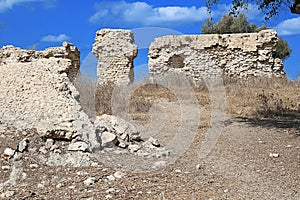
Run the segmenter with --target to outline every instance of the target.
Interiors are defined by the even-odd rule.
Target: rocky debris
[[[7,166],[2,166],[1,168],[2,170],[7,171],[11,169],[11,167],[6,165]]]
[[[134,125],[130,123],[119,117],[105,114],[104,115],[96,117],[95,122],[94,120],[94,125],[101,139],[101,146],[105,149],[102,149],[106,152],[112,152],[116,154],[126,154],[126,152],[129,152],[145,158],[156,158],[167,157],[170,155],[170,151],[164,150],[166,149],[160,147],[160,142],[156,139],[151,137],[144,141],[141,138],[140,133]],[[119,147],[119,149],[111,150],[115,147]],[[125,152],[120,149],[126,150]]]
[[[104,131],[101,135],[101,141],[102,147],[112,147],[118,144],[116,143],[120,143],[119,142],[116,135],[113,133],[106,131]]]
[[[106,177],[106,180],[111,182],[116,180],[114,176],[112,175],[110,175]]]
[[[41,162],[46,164],[50,166],[70,166],[75,167],[92,166],[93,162],[94,163],[92,159],[91,158],[90,153],[78,151],[70,151],[72,152],[64,153],[54,152],[50,152],[48,157],[40,156],[39,157]]]
[[[94,184],[97,180],[95,177],[91,177],[87,178],[84,182],[84,184],[89,186]]]
[[[276,58],[275,60],[272,55],[275,50],[277,40],[278,40],[276,31],[268,29],[269,30],[263,30],[257,33],[227,34],[188,35],[170,36],[165,36],[157,38],[151,43],[148,54],[149,60],[148,66],[150,75],[153,76],[162,75],[169,72],[175,72],[184,74],[194,79],[195,83],[203,77],[212,77],[221,76],[224,74],[241,78],[245,78],[249,76],[281,77],[285,77],[282,60]]]
[[[68,149],[70,151],[80,151],[84,152],[88,151],[89,147],[87,143],[83,142],[77,142],[69,144]]]
[[[105,139],[104,143],[102,140],[102,145],[106,145],[107,141],[112,143],[117,142],[117,146],[123,143],[125,143],[126,147],[128,146],[130,142],[138,141],[141,139],[140,134],[140,132],[130,123],[119,117],[105,114],[104,115],[96,117],[96,119],[94,122],[95,127],[101,134],[102,132],[101,138]]]
[[[116,171],[113,176],[118,179],[119,179],[123,178],[126,174],[126,173],[120,171]]]
[[[138,47],[134,43],[134,39],[133,32],[129,30],[111,29],[103,29],[96,32],[95,42],[93,45],[93,54],[97,57],[98,61],[97,74],[99,83],[111,82],[123,84],[133,82],[134,76],[133,61],[137,54]]]
[[[64,42],[62,47],[54,47],[41,51],[25,50],[11,46],[5,46],[0,49],[0,86],[0,93],[4,95],[0,100],[0,112],[1,120],[20,129],[37,129],[36,133],[45,140],[50,139],[46,145],[45,150],[52,149],[54,151],[58,151],[53,145],[51,140],[65,140],[71,143],[70,150],[88,151],[86,145],[75,143],[80,141],[87,143],[89,150],[100,149],[100,144],[96,138],[95,130],[88,116],[83,112],[78,100],[80,100],[78,91],[73,84],[74,78],[79,72],[80,64],[80,52],[74,45]],[[18,151],[22,152],[26,150],[26,141],[21,141]]]
[[[160,145],[157,139],[155,139],[151,137],[147,140],[147,141],[143,143],[143,146],[152,149],[150,148],[155,148],[160,147]]]
[[[15,194],[15,192],[13,191],[7,191],[3,193],[0,195],[1,200],[2,199],[12,198]]]
[[[128,146],[128,150],[133,153],[139,151],[141,148],[141,146],[136,144],[133,144]]]
[[[45,148],[49,150],[50,149],[51,149],[54,144],[54,140],[50,138],[48,138],[45,143]]]
[[[28,138],[24,138],[19,144],[18,149],[19,152],[25,152],[23,151],[27,150],[29,142],[29,139]]]
[[[152,168],[156,169],[161,168],[165,166],[166,166],[167,162],[166,164],[166,161],[158,161],[154,163],[152,167]]]
[[[13,157],[15,153],[15,150],[14,150],[10,148],[5,148],[4,152],[3,153],[4,160],[5,159],[7,160]]]
[[[108,188],[110,189],[106,190],[106,193],[112,193],[112,194],[116,193],[116,189],[112,188]]]
[[[273,158],[278,158],[279,156],[279,154],[277,153],[270,153],[269,156]]]
[[[32,169],[36,169],[40,166],[37,164],[31,164],[28,166]]]

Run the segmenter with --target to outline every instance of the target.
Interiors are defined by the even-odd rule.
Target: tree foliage
[[[239,10],[242,9],[247,9],[249,4],[251,3],[259,5],[259,9],[263,10],[265,14],[265,18],[268,19],[275,15],[279,14],[280,9],[284,7],[290,9],[290,12],[296,14],[300,14],[300,0],[232,0],[231,3],[231,13],[234,14],[239,14]],[[209,11],[211,10],[211,6],[214,4],[218,4],[221,0],[206,0],[206,4]]]
[[[246,16],[243,14],[238,14],[237,16],[233,16],[230,14],[226,14],[228,15],[223,15],[221,19],[216,23],[214,24],[213,18],[211,18],[207,19],[205,23],[202,24],[201,31],[204,34],[221,34],[242,33],[248,33],[259,32],[259,31],[267,29],[266,25],[262,25],[261,27],[253,23],[249,23]],[[276,50],[273,55],[274,58],[279,58],[283,60],[290,56],[291,52],[291,50],[287,42],[281,37],[279,37],[276,47]]]

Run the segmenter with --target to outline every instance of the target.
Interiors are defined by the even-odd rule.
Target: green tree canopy
[[[265,14],[265,18],[268,19],[273,16],[278,14],[281,8],[286,8],[290,9],[290,12],[296,14],[300,14],[300,0],[232,0],[231,3],[231,12],[234,14],[239,14],[239,12],[238,12],[241,8],[246,9],[250,3],[257,4],[259,7],[259,9],[263,10]],[[214,4],[218,4],[221,0],[206,0],[206,4],[208,8],[209,12],[211,10],[211,6]]]
[[[214,24],[214,22],[212,18],[207,19],[205,23],[202,24],[201,30],[202,34],[221,34],[242,33],[248,33],[259,32],[259,31],[267,29],[268,28],[264,25],[263,24],[260,28],[258,25],[251,23],[248,22],[247,17],[243,14],[239,14],[236,16],[234,16],[230,14],[226,14],[222,16],[222,17],[218,22]],[[276,50],[273,55],[274,58],[279,58],[283,60],[289,57],[292,51],[291,50],[287,42],[281,37],[279,37],[276,47]]]

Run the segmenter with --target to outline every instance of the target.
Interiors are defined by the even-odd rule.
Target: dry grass
[[[106,83],[98,84],[96,88],[96,94],[95,98],[96,106],[95,104],[96,115],[101,116],[99,115],[108,114],[112,114],[111,101],[113,90],[115,86],[114,83],[110,82]]]
[[[78,74],[75,78],[73,82],[74,85],[78,91],[80,96],[79,100],[78,98],[80,104],[82,108],[89,117],[92,118],[96,116],[95,103],[96,84],[96,80],[91,79],[88,75],[82,74]]]
[[[299,92],[300,86],[298,81],[288,81],[284,79],[268,78],[257,78],[248,80],[240,81],[228,81],[225,83],[226,89],[228,108],[228,112],[234,117],[245,117],[268,118],[277,118],[291,116],[289,117],[295,116],[299,114],[300,108],[299,101],[300,103],[300,94]]]
[[[256,78],[245,80],[241,80],[225,78],[224,85],[226,90],[227,112],[228,117],[257,118],[264,118],[277,119],[281,118],[300,119],[300,81],[290,81],[283,79],[256,77]],[[98,85],[87,77],[83,76],[76,79],[75,84],[81,95],[80,102],[84,110],[91,116],[106,114],[112,114],[111,103],[112,94],[115,87],[114,83],[109,83]],[[147,115],[151,107],[155,102],[160,101],[178,102],[176,95],[167,88],[149,81],[143,81],[143,83],[134,83],[136,88],[130,99],[129,113],[135,119],[143,121],[147,119]],[[196,95],[199,105],[203,106],[209,110],[210,102],[210,94],[204,82],[193,86],[194,92]]]

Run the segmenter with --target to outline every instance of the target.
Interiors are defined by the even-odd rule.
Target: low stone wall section
[[[149,64],[148,64],[150,76],[162,75],[171,72],[175,72],[182,73],[193,78],[196,82],[203,77],[216,77],[225,75],[242,78],[257,76],[278,77],[286,77],[283,68],[283,64],[281,60],[277,58],[273,58],[272,54],[275,50],[278,39],[277,34],[274,30],[264,30],[257,33],[231,34],[221,34],[191,35],[167,36],[157,38],[151,43],[148,55],[149,59]]]

